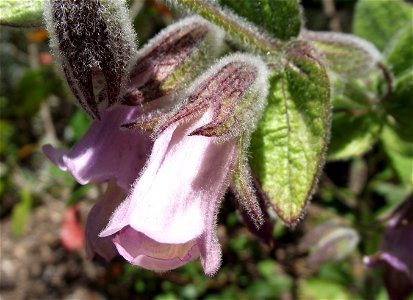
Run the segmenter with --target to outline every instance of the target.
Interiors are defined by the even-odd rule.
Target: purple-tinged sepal
[[[129,70],[136,53],[136,36],[129,18],[125,0],[80,0],[76,1],[56,0],[45,1],[45,10],[44,14],[48,31],[50,35],[50,44],[57,62],[66,80],[69,87],[83,109],[94,119],[99,119],[102,111],[119,101],[129,77]]]
[[[266,66],[258,57],[244,54],[233,54],[222,59],[196,80],[187,92],[187,98],[169,115],[165,119],[157,128],[157,133],[161,132],[171,124],[177,122],[186,122],[192,118],[204,112],[209,108],[212,108],[213,114],[211,121],[196,129],[189,135],[200,135],[208,137],[217,137],[221,140],[226,140],[243,135],[248,136],[254,129],[266,105],[266,98],[268,91],[268,82],[267,84],[268,72]]]
[[[161,106],[165,106],[168,102],[165,96],[169,96],[169,101],[175,93],[187,87],[189,83],[199,75],[208,65],[212,61],[222,52],[223,48],[224,33],[219,28],[198,16],[192,16],[184,19],[166,28],[148,42],[137,54],[137,60],[132,69],[130,76],[130,80],[123,98],[123,103],[129,105],[138,105],[159,99],[163,102]]]

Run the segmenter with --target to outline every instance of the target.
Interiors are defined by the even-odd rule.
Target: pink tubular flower
[[[162,31],[138,52],[135,51],[133,30],[127,19],[125,1],[98,1],[91,6],[84,0],[74,3],[61,0],[52,0],[45,8],[46,21],[51,38],[51,46],[66,80],[74,95],[84,110],[95,120],[87,132],[72,149],[57,149],[48,144],[43,147],[45,155],[61,169],[69,172],[81,185],[93,182],[111,181],[106,194],[91,210],[88,216],[86,227],[86,251],[89,258],[96,253],[110,261],[117,253],[111,237],[103,238],[98,237],[98,233],[106,226],[111,214],[124,199],[144,166],[154,144],[147,131],[126,129],[121,127],[139,119],[146,119],[155,114],[159,116],[174,105],[175,95],[185,88],[188,81],[194,78],[220,53],[224,35],[217,27],[199,17],[192,17],[182,20]],[[93,22],[99,26],[84,26],[85,22]],[[184,67],[192,62],[196,63],[190,68]],[[91,15],[92,19],[84,18]],[[118,35],[117,41],[112,40]]]
[[[161,133],[155,143],[146,168],[142,175],[136,182],[130,195],[115,212],[106,229],[100,235],[107,236],[115,234],[113,240],[120,254],[134,265],[153,270],[162,271],[176,268],[200,256],[203,267],[206,274],[213,274],[219,269],[221,253],[216,234],[215,226],[217,213],[221,198],[228,186],[234,159],[236,140],[232,139],[218,144],[215,138],[200,136],[188,136],[192,131],[207,123],[211,118],[211,111],[207,111],[199,120],[186,124],[174,123]]]
[[[235,55],[224,59],[194,83],[189,90],[187,100],[158,125],[158,136],[154,144],[151,155],[141,176],[134,184],[131,192],[126,199],[113,214],[107,227],[100,233],[101,237],[113,236],[113,241],[119,253],[127,260],[137,266],[156,271],[171,270],[199,257],[205,273],[212,276],[218,269],[221,262],[221,251],[216,232],[216,220],[221,200],[239,166],[239,136],[248,132],[249,127],[238,130],[236,121],[240,122],[248,116],[251,123],[251,112],[262,106],[263,97],[261,81],[265,83],[260,76],[261,61],[246,55]]]

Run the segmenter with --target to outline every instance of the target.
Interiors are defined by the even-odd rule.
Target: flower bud
[[[267,70],[265,64],[258,58],[250,55],[240,54],[235,54],[223,58],[208,71],[197,79],[194,83],[188,90],[188,96],[186,100],[174,110],[158,128],[158,132],[162,131],[171,124],[178,121],[185,121],[190,119],[194,116],[205,111],[209,107],[213,107],[213,117],[212,121],[194,130],[190,135],[215,136],[224,140],[244,134],[248,135],[254,128],[265,106],[268,87],[267,82]]]
[[[147,43],[138,53],[138,58],[131,73],[129,85],[123,98],[123,103],[130,105],[137,105],[155,100],[185,88],[187,83],[194,79],[207,65],[212,60],[216,58],[222,49],[224,33],[219,28],[203,19],[197,16],[187,18],[168,27]]]
[[[136,51],[135,41],[136,37],[129,19],[125,0],[80,0],[76,1],[56,0],[45,1],[45,17],[47,28],[50,34],[50,45],[53,50],[55,57],[70,88],[80,104],[92,118],[100,118],[101,112],[118,101],[122,93],[122,89],[128,78],[130,64]]]

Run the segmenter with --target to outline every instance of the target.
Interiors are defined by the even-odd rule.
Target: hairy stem
[[[281,51],[281,43],[273,40],[255,31],[251,28],[239,22],[227,12],[223,12],[222,10],[215,6],[202,0],[176,0],[176,3],[190,10],[191,12],[196,13],[203,17],[209,21],[216,24],[228,33],[241,41],[255,48],[259,51],[265,53],[272,52],[272,53]]]

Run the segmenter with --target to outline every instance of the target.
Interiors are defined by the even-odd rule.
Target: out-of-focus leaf
[[[389,156],[392,166],[397,173],[401,181],[407,184],[413,185],[413,143],[403,141],[389,126],[385,126],[382,133],[381,137],[381,141],[388,156]]]
[[[76,203],[90,190],[91,186],[89,185],[85,185],[83,186],[79,186],[74,190],[69,198],[66,202],[66,206],[70,206],[75,204]]]
[[[309,40],[312,44],[322,55],[325,61],[331,70],[341,75],[349,76],[354,75],[360,75],[369,71],[382,58],[380,53],[373,44],[354,35],[349,34],[326,32],[321,32],[305,31],[302,35],[303,38]]]
[[[315,278],[304,280],[301,285],[300,284],[301,289],[299,289],[299,299],[341,299],[345,300],[350,299],[355,299],[354,295],[351,295],[343,285],[340,285],[332,281]]]
[[[359,235],[354,229],[346,227],[335,222],[330,221],[316,227],[307,233],[300,246],[310,251],[310,254],[308,258],[308,262],[310,266],[320,265],[325,262],[341,260],[350,254],[356,247],[359,241]]]
[[[314,190],[319,172],[324,160],[327,142],[330,130],[330,91],[329,82],[326,71],[314,50],[306,43],[299,43],[294,45],[287,54],[288,63],[286,64],[284,72],[272,78],[268,105],[260,122],[257,131],[253,134],[251,144],[251,165],[260,182],[265,193],[269,196],[271,204],[279,216],[285,223],[290,225],[297,222]]]
[[[331,135],[331,139],[328,151],[328,159],[332,160],[347,159],[354,156],[358,156],[368,151],[375,143],[378,139],[383,122],[379,112],[373,111],[368,113],[360,115],[351,115],[351,113],[345,112],[339,112],[334,114],[333,117]]]
[[[6,121],[8,120],[0,120],[0,155],[16,155],[16,153],[12,153],[17,151],[16,149],[16,145],[11,141],[12,137],[15,133],[15,127],[11,124],[13,123]]]
[[[389,45],[386,49],[386,57],[388,64],[390,64],[392,71],[396,76],[409,69],[413,67],[413,22],[411,19],[406,25],[397,32]],[[411,79],[413,82],[413,77]]]
[[[360,0],[357,3],[354,17],[353,30],[355,34],[372,42],[380,49],[383,50],[394,35],[406,22],[412,20],[413,10],[413,6],[410,4],[401,0],[386,0],[382,1]]]
[[[396,79],[395,86],[395,90],[389,99],[384,102],[384,106],[386,110],[391,116],[390,124],[392,128],[396,131],[399,136],[406,141],[413,142],[413,70],[413,65],[411,68],[402,74]]]
[[[274,37],[282,40],[286,40],[298,36],[301,26],[301,15],[299,5],[297,0],[286,0],[282,1],[276,0],[220,0],[221,4],[232,9],[239,15],[244,17],[251,22],[266,30],[270,34]]]
[[[16,114],[22,117],[32,117],[38,110],[40,105],[49,95],[54,94],[58,95],[61,93],[62,89],[61,81],[53,74],[52,70],[46,68],[34,69],[36,70],[29,69],[22,77],[18,83],[16,89],[15,99],[13,104]]]
[[[73,140],[78,141],[85,133],[89,126],[90,126],[91,122],[90,118],[88,116],[83,110],[77,109],[73,115],[69,122],[69,127],[71,130],[73,134]]]
[[[2,0],[0,3],[0,25],[4,25],[16,27],[36,27],[42,25],[42,12],[43,14],[42,0]]]
[[[12,226],[11,230],[14,235],[19,236],[23,234],[27,228],[27,224],[30,213],[32,206],[33,200],[31,192],[28,188],[23,188],[20,193],[20,199],[19,203],[14,206],[12,213]]]

